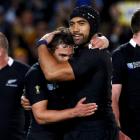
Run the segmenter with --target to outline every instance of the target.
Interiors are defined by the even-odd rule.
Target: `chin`
[[[84,43],[81,41],[75,41],[75,44],[78,45],[82,45]]]

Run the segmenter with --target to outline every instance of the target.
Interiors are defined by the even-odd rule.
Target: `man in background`
[[[140,9],[136,10],[138,11],[135,11],[132,17],[131,22],[131,27],[133,34],[133,35],[129,42],[120,46],[120,47],[113,52],[112,60],[113,64],[113,69],[112,88],[112,103],[113,111],[114,111],[117,123],[120,130],[119,137],[120,135],[120,140],[140,140],[140,84],[140,33]]]
[[[21,106],[20,103],[20,98],[23,93],[24,83],[24,78],[25,74],[29,68],[30,67],[22,63],[12,59],[12,58],[8,56],[8,47],[9,47],[7,38],[6,37],[3,33],[0,32],[0,108],[0,139],[3,140],[24,140],[24,135],[25,137],[24,130],[24,118],[25,116],[24,111]]]

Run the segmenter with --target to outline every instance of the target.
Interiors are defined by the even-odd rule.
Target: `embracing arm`
[[[61,63],[56,60],[48,50],[46,44],[41,44],[43,45],[39,45],[38,49],[38,53],[40,65],[43,72],[47,80],[54,81],[61,81],[74,80],[75,78],[75,76],[72,68],[68,62],[69,61],[63,62]],[[92,46],[97,48],[104,48],[108,47],[109,41],[108,43],[108,39],[104,36],[99,37],[95,36],[94,36],[91,41]],[[41,40],[45,40],[49,43],[50,43],[55,34],[59,33],[61,31],[55,31],[50,33],[49,33],[45,35],[41,38]]]
[[[36,120],[39,124],[43,124],[56,122],[64,120],[69,119],[76,117],[83,117],[88,116],[94,114],[97,109],[97,105],[94,103],[90,103],[86,104],[82,103],[86,100],[86,98],[82,98],[77,104],[74,108],[67,109],[61,110],[50,110],[46,109],[46,107],[48,103],[48,101],[46,100],[41,101],[36,103],[32,105],[32,108],[33,114]]]
[[[39,62],[42,70],[46,79],[52,81],[58,81],[73,80],[74,78],[74,74],[72,69],[68,62],[61,62],[63,63],[58,62],[48,50],[47,45],[45,44],[41,44],[43,45],[38,45],[38,50]],[[46,40],[47,44],[49,44],[52,40],[55,35],[61,32],[59,30],[55,30],[57,31],[54,31],[50,33],[45,34],[40,40]]]
[[[39,61],[41,68],[42,69],[46,79],[49,80],[54,81],[58,81],[71,80],[75,79],[74,74],[72,68],[68,62],[69,61],[63,62],[61,62],[61,63],[56,60],[48,50],[46,46],[46,45],[43,44],[39,46],[38,49]]]

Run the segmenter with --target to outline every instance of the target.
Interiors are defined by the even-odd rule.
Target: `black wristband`
[[[43,40],[39,40],[36,42],[36,46],[37,48],[41,45],[46,45],[47,47],[48,43],[45,39],[41,39]]]

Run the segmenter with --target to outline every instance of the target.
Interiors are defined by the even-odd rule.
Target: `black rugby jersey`
[[[74,106],[79,99],[83,97],[86,97],[86,102],[94,102],[98,105],[98,109],[95,114],[94,113],[92,116],[81,118],[76,119],[78,126],[77,124],[78,129],[93,129],[93,130],[97,128],[98,126],[98,121],[100,126],[100,122],[104,121],[107,123],[102,125],[105,126],[116,126],[115,121],[111,106],[111,76],[112,68],[110,55],[108,51],[107,50],[91,49],[87,47],[84,48],[80,48],[74,56],[69,62],[73,70],[75,77],[75,81],[72,81],[68,91],[69,91],[69,97],[71,94],[71,97],[70,106]],[[96,123],[92,126],[87,126],[92,122]]]
[[[113,72],[112,83],[115,84],[122,84],[122,89],[119,101],[120,109],[120,117],[121,127],[124,132],[133,139],[138,140],[140,139],[139,131],[140,129],[140,85],[140,47],[135,45],[137,44],[131,38],[130,42],[127,43],[122,45],[116,49],[113,53],[112,57],[113,67]]]
[[[9,58],[8,65],[1,69],[0,70],[0,139],[3,140],[21,140],[23,139],[24,131],[24,111],[22,107],[21,108],[20,100],[21,96],[23,93],[24,82],[24,78],[25,74],[29,68],[30,67],[20,62],[16,61],[11,58]]]
[[[50,82],[46,80],[44,76],[38,63],[37,63],[33,65],[27,73],[25,79],[25,92],[27,97],[32,105],[40,101],[44,100],[48,100],[48,104],[47,109],[54,110],[61,110],[65,108],[65,99],[60,89],[60,84],[58,84],[54,82]],[[37,123],[32,113],[32,120],[28,136],[30,138],[36,136],[36,139],[42,137],[44,137],[41,139],[47,139],[45,138],[49,136],[48,132],[51,133],[52,137],[58,137],[63,133],[64,129],[63,127],[65,122],[61,121],[62,122],[57,122],[49,124],[45,124],[41,125]]]

